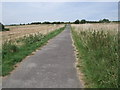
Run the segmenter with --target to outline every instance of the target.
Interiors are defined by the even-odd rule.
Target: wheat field
[[[118,24],[116,23],[101,23],[97,24],[72,24],[71,26],[76,29],[74,30],[78,32],[83,31],[95,31],[93,30],[97,31],[101,31],[104,30],[104,32],[108,31],[107,32],[109,31],[111,33],[118,33]]]
[[[44,34],[46,34],[59,28],[63,27],[65,25],[51,25],[47,24],[43,25],[44,24],[40,25],[29,25],[15,26],[5,26],[5,27],[10,29],[10,31],[0,32],[0,34],[2,38],[3,41],[10,40],[14,40],[14,39],[22,37],[27,35],[39,33]]]

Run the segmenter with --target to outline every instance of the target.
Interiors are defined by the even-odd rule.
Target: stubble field
[[[32,34],[41,33],[42,34],[46,34],[59,28],[63,27],[65,25],[52,25],[47,24],[43,25],[27,25],[13,26],[5,26],[5,27],[10,29],[10,31],[0,32],[1,33],[3,34],[0,34],[1,35],[2,35],[3,42],[4,41],[9,40],[13,40],[17,38],[18,38]]]

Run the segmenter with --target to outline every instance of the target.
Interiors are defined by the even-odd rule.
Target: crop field
[[[74,43],[77,49],[78,53],[77,58],[78,56],[78,62],[77,66],[84,75],[85,86],[91,88],[118,88],[119,86],[118,81],[119,83],[120,78],[118,76],[119,72],[118,74],[118,65],[119,61],[118,56],[119,58],[118,54],[119,50],[118,52],[118,24],[112,23],[104,23],[100,24],[82,24],[76,25],[72,24],[72,30],[73,38],[75,42]]]
[[[73,29],[74,27],[77,32],[86,31],[95,31],[93,30],[97,31],[101,31],[113,33],[117,33],[118,31],[118,24],[114,23],[100,23],[102,24],[98,23],[100,24],[72,24],[71,27],[72,25]]]
[[[14,39],[22,37],[28,35],[37,33],[46,34],[59,28],[65,26],[63,25],[47,25],[49,24],[45,25],[47,24],[43,24],[41,25],[27,25],[13,26],[5,26],[5,27],[10,29],[10,31],[0,32],[0,35],[2,35],[3,41],[10,40],[14,40]]]
[[[64,30],[65,26],[63,25],[54,25],[56,26],[52,25],[32,25],[28,26],[10,26],[10,31],[7,31],[3,32],[3,35],[5,35],[5,40],[2,44],[2,75],[0,72],[0,75],[4,76],[10,74],[11,71],[15,68],[17,63],[22,61],[25,57],[29,55],[34,51],[47,43],[47,41],[57,35]],[[10,34],[13,33],[13,35]],[[8,38],[11,37],[10,39]],[[0,64],[1,66],[1,62]],[[8,36],[9,35],[11,36]]]

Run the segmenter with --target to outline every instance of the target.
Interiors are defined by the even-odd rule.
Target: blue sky
[[[4,2],[2,5],[2,20],[4,24],[10,24],[25,23],[29,23],[37,21],[75,21],[77,19],[82,20],[80,19],[93,20],[99,20],[105,18],[107,18],[111,20],[117,20],[118,18],[118,3],[116,2]]]

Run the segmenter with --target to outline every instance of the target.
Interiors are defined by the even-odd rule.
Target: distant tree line
[[[24,25],[31,25],[44,24],[79,24],[92,23],[110,23],[111,22],[116,23],[120,23],[120,21],[111,21],[108,19],[102,19],[98,21],[88,21],[84,19],[80,20],[76,19],[78,20],[76,20],[73,22],[68,21],[70,22],[59,22],[61,21],[51,22],[47,21],[43,22],[35,22],[24,24],[19,23],[21,24],[12,24],[9,26],[13,26]],[[8,29],[5,29],[3,24],[0,23],[3,31],[6,30]],[[3,30],[3,28],[4,28],[4,29]]]
[[[65,24],[65,22],[52,22],[47,21],[43,22],[33,22],[30,24]]]
[[[87,21],[84,19],[80,20],[77,20],[73,23],[75,24],[79,24],[92,23],[108,23],[113,22],[108,19],[104,19],[97,21]]]
[[[76,20],[73,22],[47,22],[49,21],[45,22],[33,22],[30,24],[79,24],[92,23],[105,23],[116,22],[120,22],[118,21],[111,21],[108,19],[104,19],[97,21],[88,21],[84,19],[80,20],[76,19],[78,20]]]

